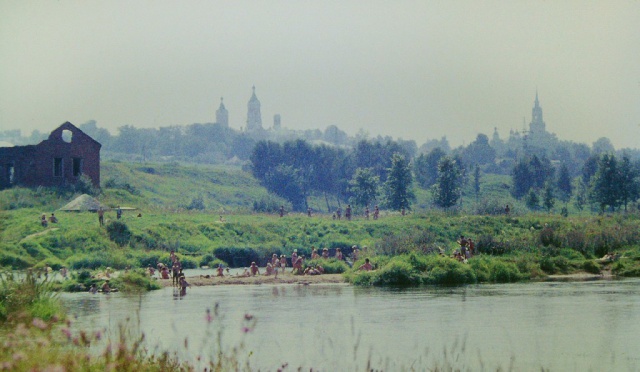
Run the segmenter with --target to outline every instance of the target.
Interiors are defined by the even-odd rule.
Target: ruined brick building
[[[30,187],[39,186],[62,186],[76,183],[82,174],[87,175],[92,181],[95,186],[100,187],[100,154],[101,144],[70,123],[66,122],[53,131],[47,139],[36,145],[8,147],[0,147],[0,190],[17,185]]]

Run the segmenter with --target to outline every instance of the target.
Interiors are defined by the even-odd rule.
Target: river
[[[291,371],[300,366],[322,370],[363,370],[369,361],[375,369],[398,370],[413,367],[418,370],[447,366],[467,370],[494,369],[576,371],[640,371],[640,279],[611,281],[549,282],[398,289],[363,288],[340,284],[322,285],[246,285],[193,287],[182,297],[170,287],[140,295],[79,293],[62,295],[63,302],[76,318],[74,327],[91,330],[106,329],[109,336],[116,337],[118,327],[126,322],[128,331],[145,333],[148,346],[155,350],[169,350],[194,362],[197,355],[215,356],[217,331],[221,331],[223,349],[239,348],[239,359],[248,361],[254,369],[275,370],[285,362]],[[219,316],[207,323],[206,310],[212,309],[219,303]]]

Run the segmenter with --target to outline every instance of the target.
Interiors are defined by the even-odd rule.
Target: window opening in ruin
[[[79,177],[82,173],[83,158],[73,158],[73,176],[75,177]]]
[[[53,172],[54,177],[62,177],[63,173],[63,165],[62,158],[54,158],[54,167]]]
[[[71,143],[73,135],[73,134],[74,133],[69,130],[63,130],[62,133],[62,140],[68,143]]]
[[[7,178],[9,182],[9,185],[13,185],[15,181],[14,176],[15,178],[15,170],[14,165],[13,163],[9,163],[8,165],[7,163]]]

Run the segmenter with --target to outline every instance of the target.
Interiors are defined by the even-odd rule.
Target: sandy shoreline
[[[283,274],[279,274],[276,279],[273,275],[269,276],[261,275],[249,277],[237,276],[232,275],[221,277],[212,276],[208,278],[202,275],[186,277],[187,282],[192,286],[228,285],[250,285],[273,284],[300,284],[304,285],[324,283],[346,283],[342,274],[305,275],[294,275],[290,273]],[[158,283],[165,287],[172,286],[172,279],[158,279]]]
[[[261,275],[248,277],[230,275],[222,277],[209,276],[208,278],[202,275],[196,276],[190,276],[186,278],[187,282],[192,286],[233,285],[251,285],[274,284],[298,284],[303,285],[331,283],[347,283],[342,274],[304,275],[294,275],[290,273],[283,274],[279,274],[278,277]],[[554,275],[550,275],[546,277],[532,280],[533,281],[580,281],[603,280],[610,280],[616,278],[609,272],[604,272],[601,274],[581,273]],[[168,287],[172,286],[172,279],[157,279],[158,283],[164,287]]]

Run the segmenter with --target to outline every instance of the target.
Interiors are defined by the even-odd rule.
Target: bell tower
[[[247,131],[261,130],[263,129],[260,108],[261,105],[255,93],[255,86],[252,87],[253,92],[251,97],[248,103],[248,107],[246,127]]]

